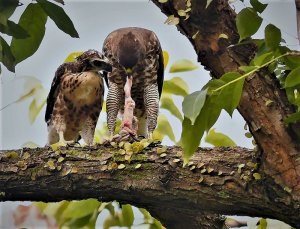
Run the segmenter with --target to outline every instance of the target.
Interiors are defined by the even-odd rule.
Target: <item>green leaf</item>
[[[240,35],[240,41],[244,40],[246,38],[250,37],[257,32],[262,22],[262,18],[259,16],[257,14],[252,8],[243,8],[239,13],[236,18],[236,22],[239,35]]]
[[[166,228],[162,226],[162,224],[158,221],[159,220],[153,219],[153,223],[150,225],[149,229],[164,229]]]
[[[204,124],[205,131],[209,131],[214,124],[215,124],[219,117],[222,109],[222,105],[219,100],[218,100],[216,95],[209,95],[206,100],[205,105],[203,108],[203,110],[202,119],[206,121],[202,123]]]
[[[205,127],[205,121],[207,120],[202,119],[202,117],[201,112],[200,114],[196,119],[196,120],[193,126],[191,122],[188,118],[185,117],[182,123],[182,130],[180,144],[182,145],[184,152],[183,157],[184,155],[184,162],[187,163],[190,158],[194,153],[198,147],[200,143],[202,137],[204,133]]]
[[[187,59],[181,59],[183,60],[179,60],[175,62],[174,62],[170,68],[170,73],[183,72],[191,71],[197,69],[199,66],[195,64],[191,61]]]
[[[143,214],[144,218],[144,223],[149,223],[152,218],[150,213],[145,209],[143,208],[139,208],[139,211]]]
[[[260,218],[259,224],[257,228],[258,229],[267,229],[267,220],[262,218],[261,220]]]
[[[244,78],[243,78],[234,83],[233,83],[222,89],[222,90],[217,98],[221,104],[221,107],[225,109],[228,113],[229,115],[233,115],[232,114],[235,109],[239,104],[242,93],[244,81]],[[240,77],[242,75],[236,72],[228,72],[230,73],[225,73],[219,80],[223,82],[225,84],[234,80]]]
[[[188,95],[188,93],[189,89],[187,84],[182,78],[178,77],[173,77],[172,79],[164,81],[163,88],[163,94],[166,93],[174,94],[175,95],[184,96]]]
[[[43,89],[39,89],[36,93],[35,91],[35,97],[37,97],[33,99],[29,107],[29,115],[30,123],[33,124],[41,110],[45,104],[46,102],[47,95],[47,91],[46,90],[42,88]]]
[[[180,142],[184,150],[184,159],[186,163],[193,154],[198,147],[200,143],[205,130],[209,130],[213,126],[217,120],[221,112],[222,107],[221,107],[220,103],[217,98],[217,95],[211,94],[213,95],[208,95],[206,99],[203,107],[193,126],[189,119],[185,117],[182,123],[182,132]],[[207,84],[202,90],[208,89],[209,85]],[[214,84],[214,82],[210,81],[209,84]],[[218,83],[215,84],[218,85]]]
[[[9,46],[4,39],[0,36],[0,60],[9,71],[15,72],[15,59],[13,55]]]
[[[252,71],[258,67],[254,66],[240,66],[239,69],[245,73],[247,73],[251,71]]]
[[[45,203],[47,204],[41,202],[35,203],[34,204],[42,210],[44,215],[50,216],[56,219],[57,223],[60,224],[63,222],[65,222],[65,220],[66,219],[62,218],[62,214],[65,210],[69,204],[71,202],[67,201],[60,201],[62,202],[52,203]]]
[[[220,79],[215,80],[211,80],[207,85],[209,89],[209,93],[211,97],[212,102],[216,104],[227,111],[229,115],[232,115],[234,109],[238,106],[242,92],[244,82],[244,78],[241,78],[241,74],[237,72],[228,72],[223,75]],[[238,81],[234,82],[233,81],[235,80],[237,80]]]
[[[92,214],[79,218],[71,219],[67,220],[63,223],[63,227],[61,228],[86,228],[86,226],[90,223],[91,219],[92,217],[93,219],[93,214]]]
[[[31,141],[27,141],[29,142],[24,142],[26,143],[22,144],[21,148],[29,148],[33,149],[41,146],[39,146],[39,145]]]
[[[106,202],[102,203],[101,202],[100,208],[99,206],[98,212],[102,212],[105,208],[106,209],[110,212],[111,215],[115,215],[115,210],[113,205],[112,202],[104,203]]]
[[[296,68],[300,66],[300,56],[286,56],[285,58],[284,56],[284,61],[287,66],[291,69],[292,69]]]
[[[122,205],[122,218],[121,222],[123,225],[124,226],[131,227],[133,224],[134,220],[134,216],[132,208],[132,206],[128,204],[124,205]]]
[[[256,53],[256,57],[258,57],[268,52],[269,52],[273,51],[271,50],[270,49],[266,44],[264,39],[263,41],[258,47],[258,49]]]
[[[254,58],[252,61],[255,66],[261,66],[266,63],[273,59],[274,57],[274,53],[272,52],[267,52],[269,53],[265,53]]]
[[[30,37],[23,39],[19,39],[13,38],[11,44],[11,48],[12,52],[16,59],[16,63],[20,62],[32,55],[36,52],[40,45],[45,33],[45,25],[47,20],[47,16],[38,4],[31,3],[27,7],[21,16],[18,24],[27,31]]]
[[[0,0],[0,24],[7,25],[7,21],[8,19],[14,12],[19,3],[19,1],[17,0]]]
[[[100,202],[95,199],[87,199],[89,200],[76,201],[72,201],[67,207],[63,213],[62,217],[65,219],[72,218],[81,218],[91,214],[97,209],[97,211],[100,205]]]
[[[161,98],[160,101],[161,104],[160,107],[161,108],[168,110],[169,112],[181,121],[183,120],[182,116],[179,110],[173,100],[172,96],[169,94],[165,94],[163,93]]]
[[[73,37],[79,38],[79,36],[73,24],[73,23],[69,17],[61,7],[46,0],[37,0],[38,4],[40,4],[40,5],[47,14],[55,23],[59,29]]]
[[[287,88],[286,89],[285,87],[286,93],[288,97],[289,102],[299,107],[300,107],[300,84],[295,87]]]
[[[2,24],[0,24],[0,32],[1,32],[14,37],[19,39],[23,39],[29,37],[29,34],[20,26],[9,20],[7,22],[7,26],[5,26]]]
[[[269,4],[264,4],[260,2],[257,0],[250,0],[250,2],[253,7],[257,12],[262,13],[268,5]]]
[[[39,80],[34,77],[25,77],[24,89],[22,94],[16,102],[22,102],[28,98],[29,98],[35,94],[39,89],[43,88],[43,87],[40,80]]]
[[[162,140],[164,136],[168,136],[173,142],[175,142],[175,138],[172,127],[169,122],[166,116],[162,114],[158,116],[158,123],[157,127],[153,133],[153,139]]]
[[[295,112],[297,113],[294,113],[290,115],[286,118],[285,117],[284,122],[285,124],[294,123],[300,120],[300,112]]]
[[[275,26],[271,24],[268,24],[265,28],[265,39],[266,45],[270,48],[274,50],[275,49],[278,47],[281,41],[281,33],[280,29],[279,29]]]
[[[288,75],[285,81],[285,87],[293,87],[299,84],[300,84],[300,66],[296,68],[291,71]]]
[[[168,66],[169,58],[169,53],[167,51],[163,50],[163,57],[164,69],[166,69],[167,64]]]
[[[215,130],[214,128],[210,129],[210,130],[205,138],[205,141],[216,147],[227,146],[236,146],[236,144],[231,138],[224,134],[219,132],[215,132]]]
[[[72,53],[68,55],[69,56],[65,59],[64,63],[73,62],[77,59],[76,58],[82,54],[84,53],[82,52],[72,52]]]
[[[190,119],[192,125],[194,124],[196,119],[201,111],[202,108],[204,104],[206,98],[207,90],[205,89],[206,90],[197,91],[185,97],[183,103],[182,102],[183,112],[185,117]]]
[[[103,229],[108,229],[115,226],[120,226],[120,221],[118,217],[114,217],[110,215],[111,216],[109,216],[104,220],[103,225]]]

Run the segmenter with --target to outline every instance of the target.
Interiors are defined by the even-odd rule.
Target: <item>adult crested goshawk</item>
[[[82,137],[85,142],[90,146],[93,142],[94,133],[98,118],[102,108],[104,92],[104,85],[102,75],[99,71],[111,71],[112,68],[103,55],[97,51],[93,50],[88,50],[76,58],[77,59],[73,62],[62,64],[57,70],[55,74],[47,100],[47,104],[45,118],[48,128],[48,144],[53,144],[59,142],[64,144],[77,141]]]
[[[154,130],[156,126],[159,108],[159,101],[162,90],[164,77],[164,66],[163,55],[159,40],[154,32],[146,29],[134,27],[128,27],[115,30],[108,35],[103,44],[103,53],[109,60],[112,65],[112,73],[104,74],[109,88],[107,100],[107,121],[110,134],[113,135],[116,125],[116,119],[119,112],[124,113],[124,104],[125,98],[124,87],[128,79],[130,80],[129,84],[130,94],[135,104],[134,115],[138,120],[138,127],[137,134],[151,138]],[[123,118],[122,126],[127,125]]]

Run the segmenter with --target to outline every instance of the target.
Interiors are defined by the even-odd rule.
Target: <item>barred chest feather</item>
[[[133,80],[133,85],[131,91],[132,97],[136,104],[136,110],[137,116],[142,116],[145,110],[144,103],[144,88],[150,85],[157,84],[157,80],[158,58],[153,58],[150,57],[143,60],[145,61],[139,63],[133,70],[132,74]],[[114,67],[112,71],[108,76],[109,84],[113,83],[117,84],[120,89],[125,97],[123,89],[126,82],[127,74],[124,70],[117,67]],[[121,100],[122,104],[119,104],[122,110],[124,105],[124,100]],[[116,64],[113,66],[119,66]]]

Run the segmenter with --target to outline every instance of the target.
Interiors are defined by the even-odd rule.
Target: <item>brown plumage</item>
[[[107,100],[107,121],[110,134],[113,135],[115,128],[117,115],[119,111],[123,114],[124,102],[124,86],[128,77],[132,77],[132,81],[131,96],[135,103],[134,115],[138,118],[139,123],[138,134],[150,137],[156,126],[158,113],[160,95],[162,90],[164,75],[163,56],[161,47],[158,39],[154,32],[146,29],[134,27],[129,27],[116,30],[109,34],[105,40],[103,46],[103,54],[109,59],[112,64],[113,68],[111,73],[105,75],[109,90]]]
[[[102,76],[98,71],[111,71],[111,66],[102,54],[94,50],[89,50],[76,58],[76,61],[64,64],[59,67],[56,72],[52,84],[47,100],[47,104],[45,118],[48,128],[48,144],[53,144],[60,141],[62,143],[78,141],[82,137],[85,142],[90,146],[93,142],[93,137],[98,118],[102,108],[104,92],[104,86]]]

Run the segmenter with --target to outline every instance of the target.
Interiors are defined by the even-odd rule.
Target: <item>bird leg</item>
[[[151,139],[152,139],[152,135],[155,128],[156,128],[158,115],[159,107],[159,97],[158,86],[157,84],[153,84],[146,87],[144,93],[144,100],[146,109],[147,119],[148,138]]]
[[[118,87],[118,85],[114,83],[110,83],[109,85],[109,89],[107,99],[106,105],[107,107],[107,124],[109,132],[111,137],[113,137],[116,126],[116,121],[120,106],[119,105],[121,102],[121,92]]]
[[[59,131],[59,140],[58,144],[64,146],[74,145],[75,143],[75,141],[71,140],[73,141],[67,141],[64,139],[64,135],[63,131]]]

